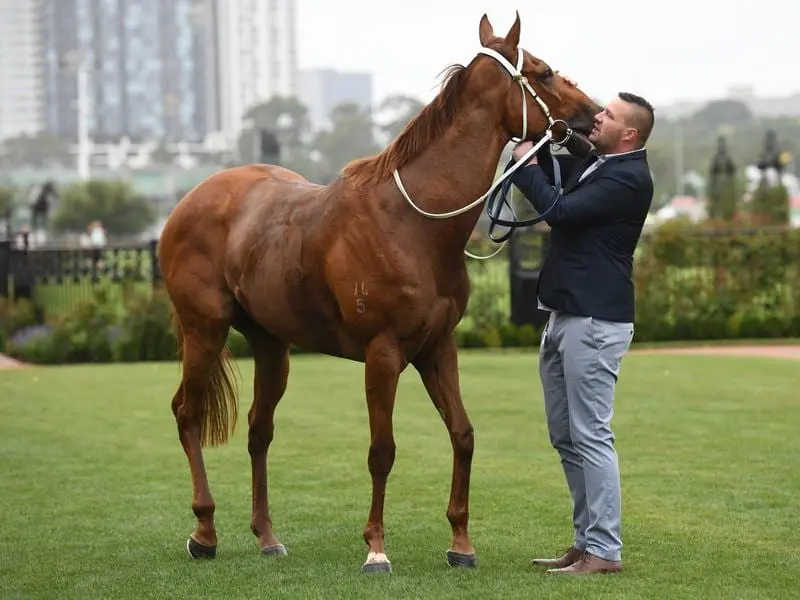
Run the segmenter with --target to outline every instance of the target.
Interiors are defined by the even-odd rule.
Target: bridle
[[[528,80],[521,72],[524,59],[524,51],[519,47],[516,68],[500,53],[490,48],[483,47],[477,52],[494,58],[508,71],[514,81],[519,84],[522,95],[522,134],[520,138],[510,137],[510,141],[520,142],[527,138],[528,120],[526,94],[526,90],[537,103],[548,121],[548,126],[543,136],[526,154],[507,169],[492,185],[486,193],[464,207],[444,213],[429,213],[418,207],[412,200],[404,187],[397,169],[393,172],[394,179],[402,195],[415,210],[424,216],[434,219],[442,219],[453,218],[471,210],[488,199],[487,213],[492,223],[489,232],[489,237],[494,241],[503,243],[498,249],[488,256],[478,256],[464,250],[465,254],[473,259],[485,260],[497,255],[503,248],[507,239],[511,236],[514,227],[531,225],[542,221],[560,199],[560,193],[547,211],[528,221],[517,221],[513,210],[506,200],[511,183],[508,178],[523,165],[548,142],[561,147],[571,139],[573,131],[566,122],[560,119],[554,119],[548,106],[536,92]],[[492,231],[497,224],[513,227],[501,240],[492,237]],[[562,140],[553,141],[553,127],[560,122],[566,130]],[[507,222],[498,218],[504,204],[510,209],[515,220]],[[554,166],[557,188],[560,188],[560,171],[554,157]],[[497,192],[502,192],[502,201],[495,210],[494,201]]]

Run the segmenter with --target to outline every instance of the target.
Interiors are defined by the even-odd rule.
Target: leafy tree
[[[789,221],[789,195],[787,189],[782,185],[773,185],[769,186],[762,182],[754,192],[751,201],[751,214],[757,224],[782,225],[786,225]]]
[[[398,137],[409,122],[418,115],[424,106],[422,102],[417,99],[406,95],[399,94],[386,97],[381,103],[378,108],[378,114],[387,117],[380,126],[381,130],[387,137],[391,141]]]
[[[8,187],[0,187],[0,219],[4,219],[7,211],[12,210],[14,207],[15,193],[13,189]]]
[[[114,180],[91,180],[70,185],[64,191],[53,218],[52,225],[55,231],[84,232],[89,224],[96,220],[101,222],[108,233],[118,235],[139,233],[155,222],[156,216],[155,210],[145,198],[137,194],[126,182]]]
[[[656,124],[648,144],[648,161],[654,176],[655,188],[654,208],[659,206],[679,190],[676,181],[676,152],[682,147],[682,158],[683,172],[707,173],[710,164],[716,152],[716,141],[720,134],[727,138],[730,155],[741,172],[744,167],[755,164],[763,150],[765,132],[770,129],[780,132],[778,140],[782,150],[786,150],[796,155],[800,153],[800,119],[793,117],[773,117],[765,118],[753,116],[745,105],[737,101],[712,101],[689,117],[679,120],[659,119],[656,112]]]
[[[379,148],[373,134],[373,121],[370,112],[363,109],[355,103],[347,102],[333,108],[330,115],[332,125],[330,129],[319,133],[316,138],[313,145],[321,155],[326,169],[331,176],[339,172],[349,161],[377,153]]]
[[[23,135],[5,140],[0,146],[0,152],[3,156],[3,166],[7,168],[32,167],[46,167],[56,164],[66,166],[74,166],[74,160],[70,153],[68,145],[58,137],[43,133],[35,136]]]
[[[717,131],[720,127],[728,125],[735,125],[748,122],[753,120],[753,115],[750,109],[742,101],[727,99],[715,100],[708,103],[692,115],[689,121],[689,125],[704,131]]]
[[[258,161],[262,158],[254,155],[253,150],[255,146],[253,136],[258,134],[253,130],[265,130],[273,134],[283,144],[282,155],[290,156],[299,152],[303,148],[304,142],[311,134],[311,126],[307,107],[297,98],[293,96],[274,96],[267,101],[254,106],[245,113],[244,119],[253,122],[253,126],[246,128],[241,132],[237,145],[239,155],[250,161]]]

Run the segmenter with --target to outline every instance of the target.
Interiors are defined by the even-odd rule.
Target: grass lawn
[[[183,546],[194,525],[188,470],[169,407],[179,374],[175,364],[38,368],[0,372],[0,599],[280,598],[693,598],[780,599],[800,596],[800,407],[798,363],[773,359],[632,355],[624,361],[614,420],[623,477],[623,574],[576,580],[549,576],[530,567],[530,559],[562,549],[571,543],[570,502],[558,460],[547,439],[534,353],[462,352],[461,369],[465,402],[477,432],[469,523],[480,561],[477,571],[451,570],[444,561],[451,534],[445,515],[450,484],[451,452],[444,428],[413,371],[403,374],[395,414],[397,455],[386,498],[387,547],[393,575],[361,575],[358,570],[367,553],[361,534],[369,507],[370,481],[366,465],[368,434],[361,365],[313,356],[295,356],[288,391],[276,414],[276,434],[270,455],[271,507],[277,533],[290,555],[281,559],[261,557],[250,529],[250,478],[244,422],[251,396],[252,365],[241,362],[243,401],[240,426],[230,446],[204,453],[217,508],[220,543],[216,561],[190,561]]]

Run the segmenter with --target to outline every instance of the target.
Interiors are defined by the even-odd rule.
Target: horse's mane
[[[443,134],[455,117],[459,96],[466,80],[467,67],[455,63],[444,70],[444,76],[441,90],[433,100],[423,108],[417,116],[408,123],[396,140],[380,153],[375,156],[357,159],[346,165],[342,171],[343,177],[355,185],[362,185],[374,180],[379,181],[384,180],[391,176],[394,170],[400,168],[415,157]]]

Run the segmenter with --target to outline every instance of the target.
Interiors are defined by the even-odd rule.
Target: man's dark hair
[[[631,126],[635,127],[639,132],[640,148],[645,145],[652,131],[654,123],[654,108],[649,102],[640,96],[627,92],[619,92],[618,97],[626,102],[637,105],[641,110],[635,110],[631,118],[632,121]]]

